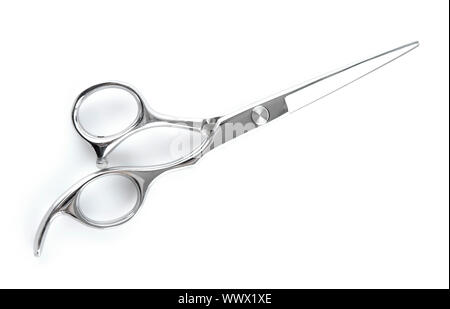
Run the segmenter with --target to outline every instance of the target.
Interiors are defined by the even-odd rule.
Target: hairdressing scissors
[[[35,237],[34,252],[36,256],[40,255],[45,237],[51,222],[57,215],[63,214],[68,215],[82,223],[95,228],[106,228],[116,226],[124,223],[131,219],[141,207],[149,187],[155,178],[167,171],[193,165],[205,154],[219,145],[240,135],[274,120],[283,115],[299,110],[336,91],[391,62],[419,46],[418,41],[407,44],[344,67],[318,77],[264,100],[245,107],[229,115],[216,117],[195,119],[180,119],[159,114],[147,106],[142,96],[131,86],[117,82],[107,82],[95,85],[83,91],[75,101],[72,116],[74,126],[79,135],[91,145],[97,155],[97,166],[101,169],[85,177],[75,184],[58,199],[54,203],[43,218]],[[172,127],[186,129],[196,133],[201,137],[200,142],[187,153],[167,163],[155,165],[131,167],[107,167],[107,157],[121,142],[137,132],[154,127]],[[137,104],[138,112],[136,117],[129,126],[117,133],[110,135],[94,135],[84,128],[79,118],[80,108],[87,98],[96,92],[108,88],[117,88],[130,94]],[[100,221],[89,218],[82,210],[80,206],[80,195],[87,185],[107,175],[116,175],[124,177],[135,186],[137,193],[136,203],[128,213],[112,220]],[[287,97],[297,92],[295,102],[286,101]]]

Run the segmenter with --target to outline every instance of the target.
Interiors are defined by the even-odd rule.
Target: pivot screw
[[[257,106],[252,110],[251,115],[252,121],[258,126],[262,125],[268,122],[269,118],[269,112],[265,107],[260,105],[261,106]]]

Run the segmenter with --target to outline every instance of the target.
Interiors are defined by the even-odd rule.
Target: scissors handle
[[[109,168],[100,170],[91,174],[80,180],[55,201],[42,220],[35,237],[34,246],[34,252],[36,256],[39,256],[42,250],[43,244],[51,222],[58,216],[62,214],[68,215],[80,222],[86,225],[96,228],[107,228],[116,226],[124,223],[128,221],[135,215],[142,205],[149,187],[156,177],[169,170],[191,165],[199,159],[194,157],[189,160],[183,161],[175,165],[162,165],[150,168]],[[135,204],[128,212],[121,216],[111,220],[101,221],[92,219],[83,212],[80,201],[80,197],[84,189],[91,183],[103,177],[112,175],[115,176],[121,176],[126,178],[136,187],[137,196]]]
[[[118,82],[104,82],[90,87],[79,94],[75,101],[72,113],[72,120],[75,128],[79,135],[89,143],[93,148],[97,156],[97,166],[101,168],[107,167],[107,157],[110,152],[128,137],[144,129],[152,127],[174,127],[198,131],[201,132],[204,125],[209,120],[205,119],[181,119],[159,114],[146,106],[145,101],[141,95],[132,87],[126,84]],[[109,135],[97,135],[90,132],[84,128],[80,120],[80,108],[87,98],[96,92],[109,88],[113,88],[125,91],[131,95],[137,104],[137,114],[135,119],[124,129],[116,133]]]

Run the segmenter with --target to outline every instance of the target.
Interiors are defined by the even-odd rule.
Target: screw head
[[[265,107],[260,105],[261,106],[257,106],[252,110],[251,115],[252,121],[258,126],[262,125],[268,122],[270,116],[269,112]]]

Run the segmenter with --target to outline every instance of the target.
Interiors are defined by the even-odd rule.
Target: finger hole
[[[102,223],[110,223],[121,220],[126,217],[134,211],[139,199],[139,193],[136,185],[132,179],[118,174],[104,176],[96,179],[85,186],[78,197],[78,208],[84,217],[95,224]]]
[[[124,89],[116,87],[110,87],[97,90],[91,93],[84,98],[82,103],[79,108],[78,121],[84,130],[93,136],[102,137],[110,136],[121,132],[132,126],[138,117],[139,109],[139,99],[132,93]]]

